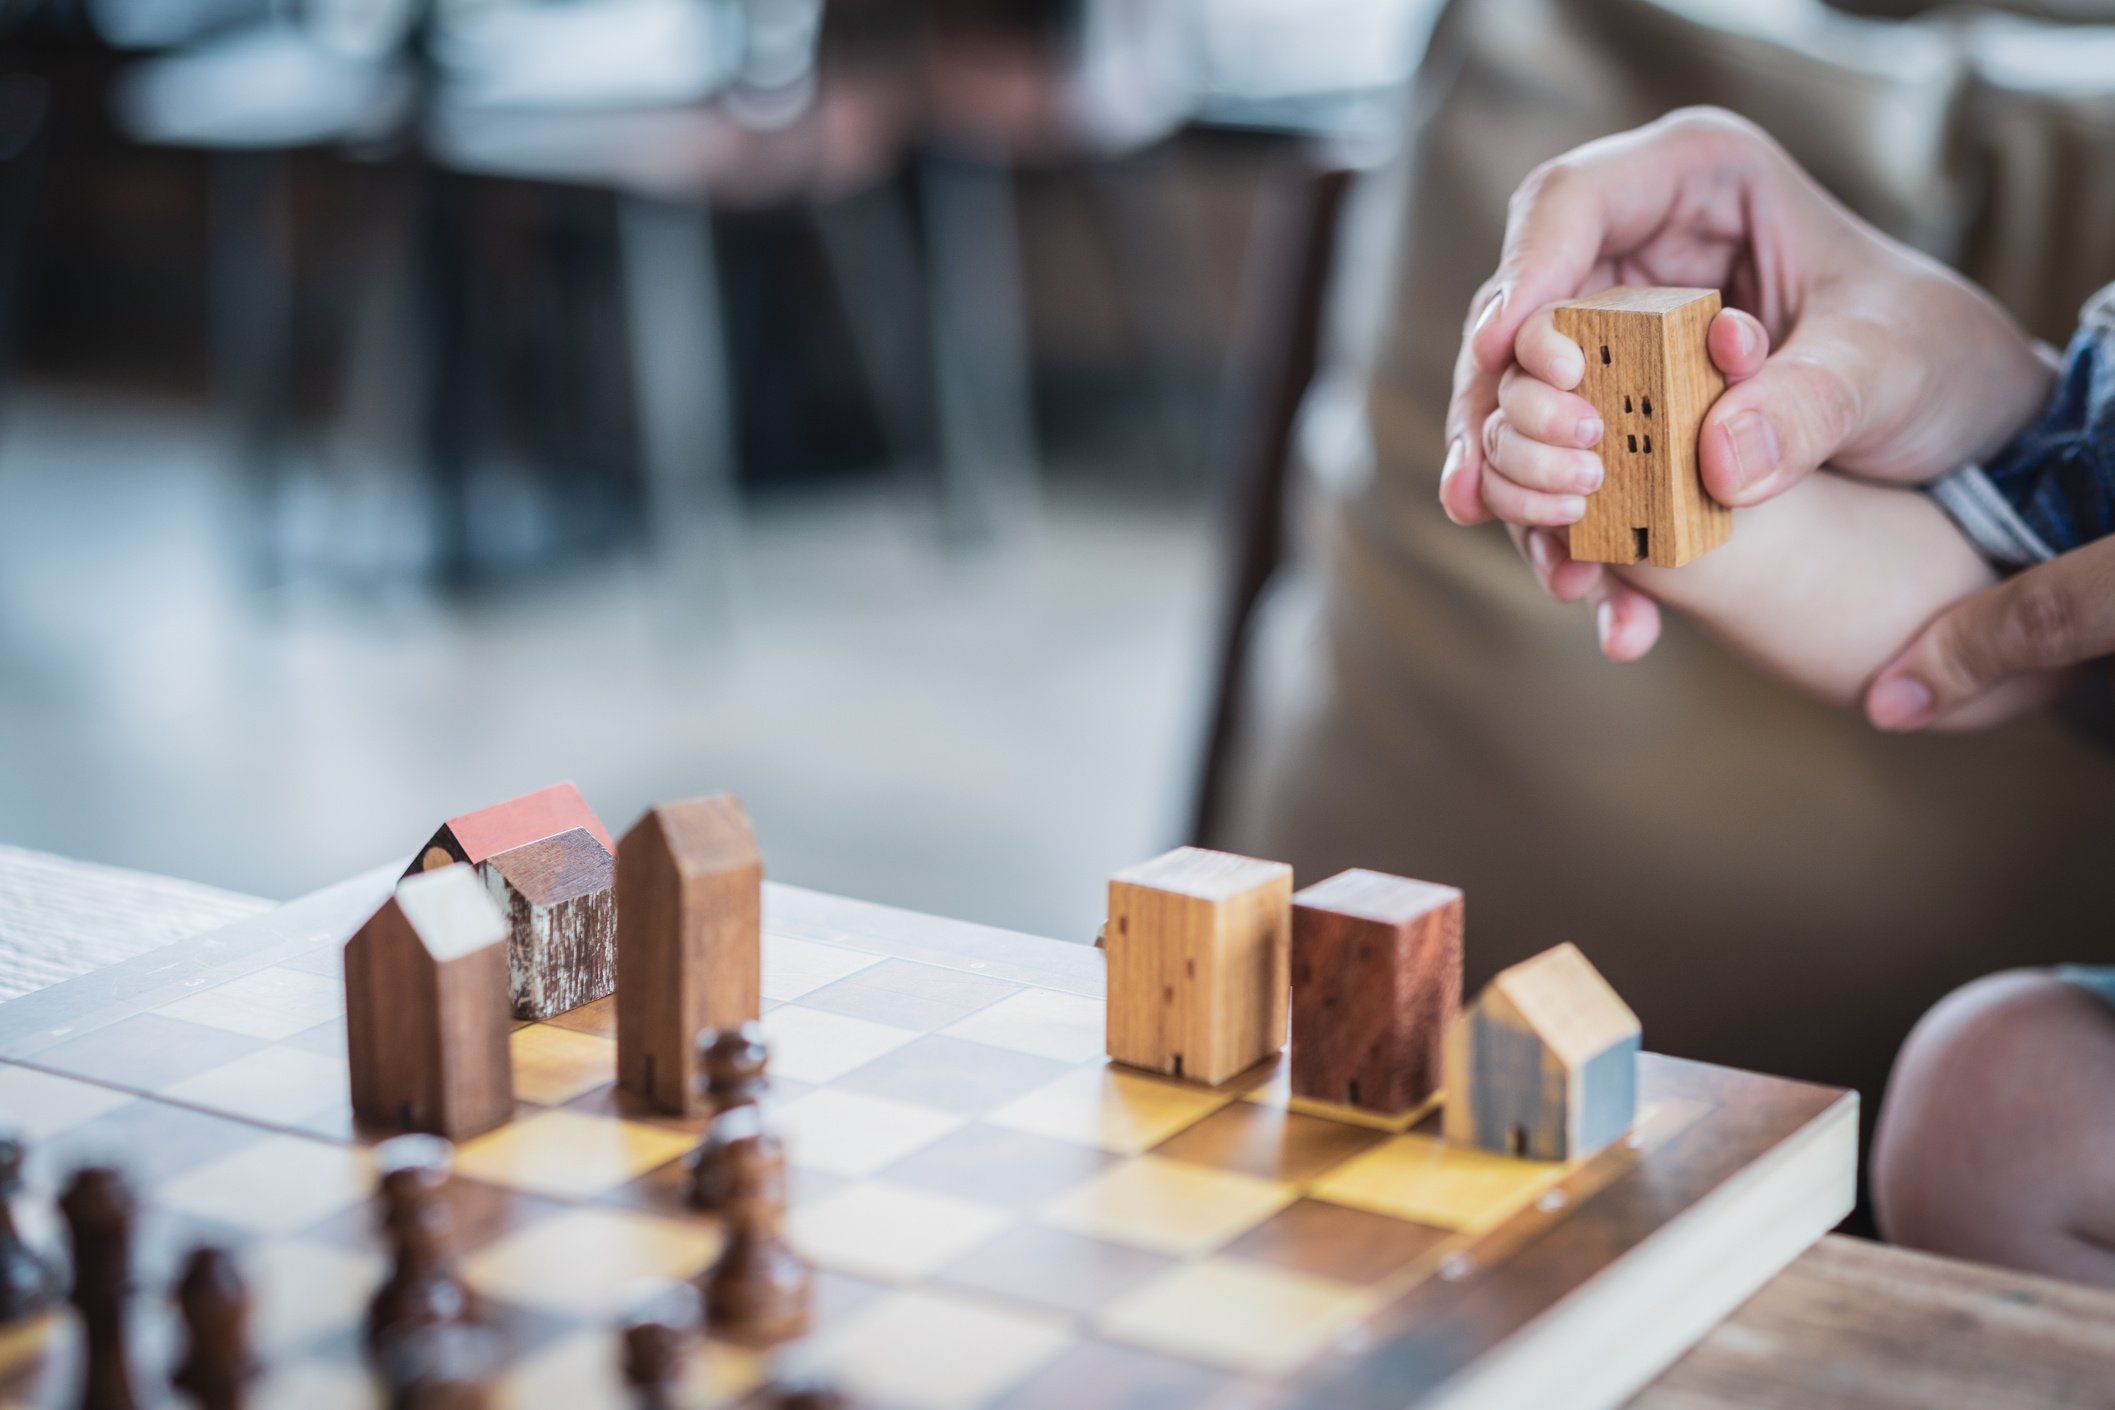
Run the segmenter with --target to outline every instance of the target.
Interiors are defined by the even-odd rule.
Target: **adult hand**
[[[1909,646],[1876,676],[1864,703],[1869,720],[1882,729],[1978,728],[2009,718],[2049,698],[2062,687],[2070,668],[2115,654],[2115,539],[2102,539],[2043,563],[1951,607],[1929,624]]]
[[[1710,330],[1709,349],[1732,384],[1704,420],[1698,457],[1706,489],[1736,507],[1768,500],[1824,463],[1869,478],[1919,482],[1999,448],[2041,405],[2051,374],[2033,343],[1993,301],[1959,276],[1862,223],[1812,181],[1761,129],[1726,112],[1697,108],[1582,147],[1537,169],[1513,197],[1498,269],[1474,299],[1457,363],[1440,500],[1458,523],[1506,518],[1553,597],[1598,599],[1604,650],[1621,660],[1643,653],[1658,628],[1652,602],[1595,565],[1570,561],[1561,534],[1527,534],[1577,521],[1597,428],[1585,403],[1570,393],[1585,372],[1581,350],[1555,330],[1546,306],[1621,282],[1718,287],[1729,305]]]

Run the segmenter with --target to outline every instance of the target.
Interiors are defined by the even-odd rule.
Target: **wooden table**
[[[1832,1235],[1802,1256],[1631,1403],[1636,1410],[1828,1410],[1832,1407],[2115,1407],[2115,1294],[1910,1252]],[[68,946],[138,947],[142,936],[172,944],[266,905],[149,876],[0,849],[0,969],[48,964],[64,970]],[[1008,933],[961,923],[915,918],[921,943],[1002,953]],[[154,950],[112,968],[153,969]]]

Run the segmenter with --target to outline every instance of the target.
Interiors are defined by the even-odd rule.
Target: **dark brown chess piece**
[[[225,1250],[201,1245],[189,1255],[175,1291],[188,1339],[185,1355],[172,1375],[172,1384],[190,1396],[202,1410],[241,1410],[245,1386],[257,1371],[249,1347],[249,1297],[233,1259]]]
[[[774,1386],[771,1403],[773,1410],[854,1410],[853,1403],[848,1396],[826,1381],[811,1378],[793,1380]]]
[[[762,1130],[726,1143],[723,1163],[727,1178],[728,1243],[703,1280],[709,1325],[715,1336],[765,1348],[802,1335],[808,1324],[811,1280],[809,1269],[785,1239],[782,1228],[787,1199],[785,1155],[780,1141]]]
[[[453,1216],[446,1195],[453,1149],[444,1139],[414,1134],[394,1139],[376,1147],[376,1159],[383,1172],[380,1182],[383,1230],[394,1251],[393,1268],[370,1302],[365,1330],[369,1349],[379,1355],[390,1339],[432,1327],[480,1320],[480,1308],[456,1269]]]
[[[501,1359],[500,1339],[491,1329],[471,1323],[433,1324],[405,1331],[387,1340],[380,1356],[381,1370],[388,1392],[389,1410],[488,1410]]]
[[[76,1172],[58,1203],[69,1230],[74,1273],[71,1300],[81,1316],[84,1332],[82,1388],[77,1403],[78,1410],[135,1410],[136,1402],[127,1358],[126,1313],[130,1291],[131,1242],[137,1206],[127,1183],[117,1171],[104,1167],[87,1167]]]
[[[623,1329],[623,1371],[626,1384],[632,1391],[639,1410],[674,1410],[699,1334],[699,1321],[695,1310],[697,1290],[685,1287],[692,1309],[688,1317],[658,1311],[645,1313],[629,1321]]]
[[[58,1299],[62,1281],[50,1260],[36,1250],[21,1236],[14,1214],[14,1201],[22,1189],[25,1145],[18,1131],[0,1128],[0,1324],[13,1324],[47,1311]]]
[[[767,1084],[768,1049],[760,1024],[751,1021],[729,1030],[703,1030],[697,1042],[700,1087],[713,1116],[704,1141],[689,1157],[689,1200],[693,1207],[711,1212],[724,1209],[729,1195],[723,1153],[728,1143],[759,1131],[759,1103]]]

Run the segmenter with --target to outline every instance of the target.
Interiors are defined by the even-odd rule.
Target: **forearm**
[[[1832,704],[1854,707],[1873,676],[1942,608],[1996,583],[1996,575],[1944,514],[1924,494],[1821,473],[1776,499],[1739,512],[1733,537],[1725,546],[1679,569],[1618,568],[1622,577],[1691,619],[1757,666]]]

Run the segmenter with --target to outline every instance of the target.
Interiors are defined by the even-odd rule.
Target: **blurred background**
[[[729,788],[745,797],[778,879],[1078,940],[1093,935],[1105,874],[1187,835],[1230,587],[1246,465],[1278,458],[1311,351],[1313,256],[1345,174],[1385,159],[1435,4],[1401,0],[0,0],[0,840],[284,898],[406,851],[444,816],[569,777],[618,831],[651,800]]]

